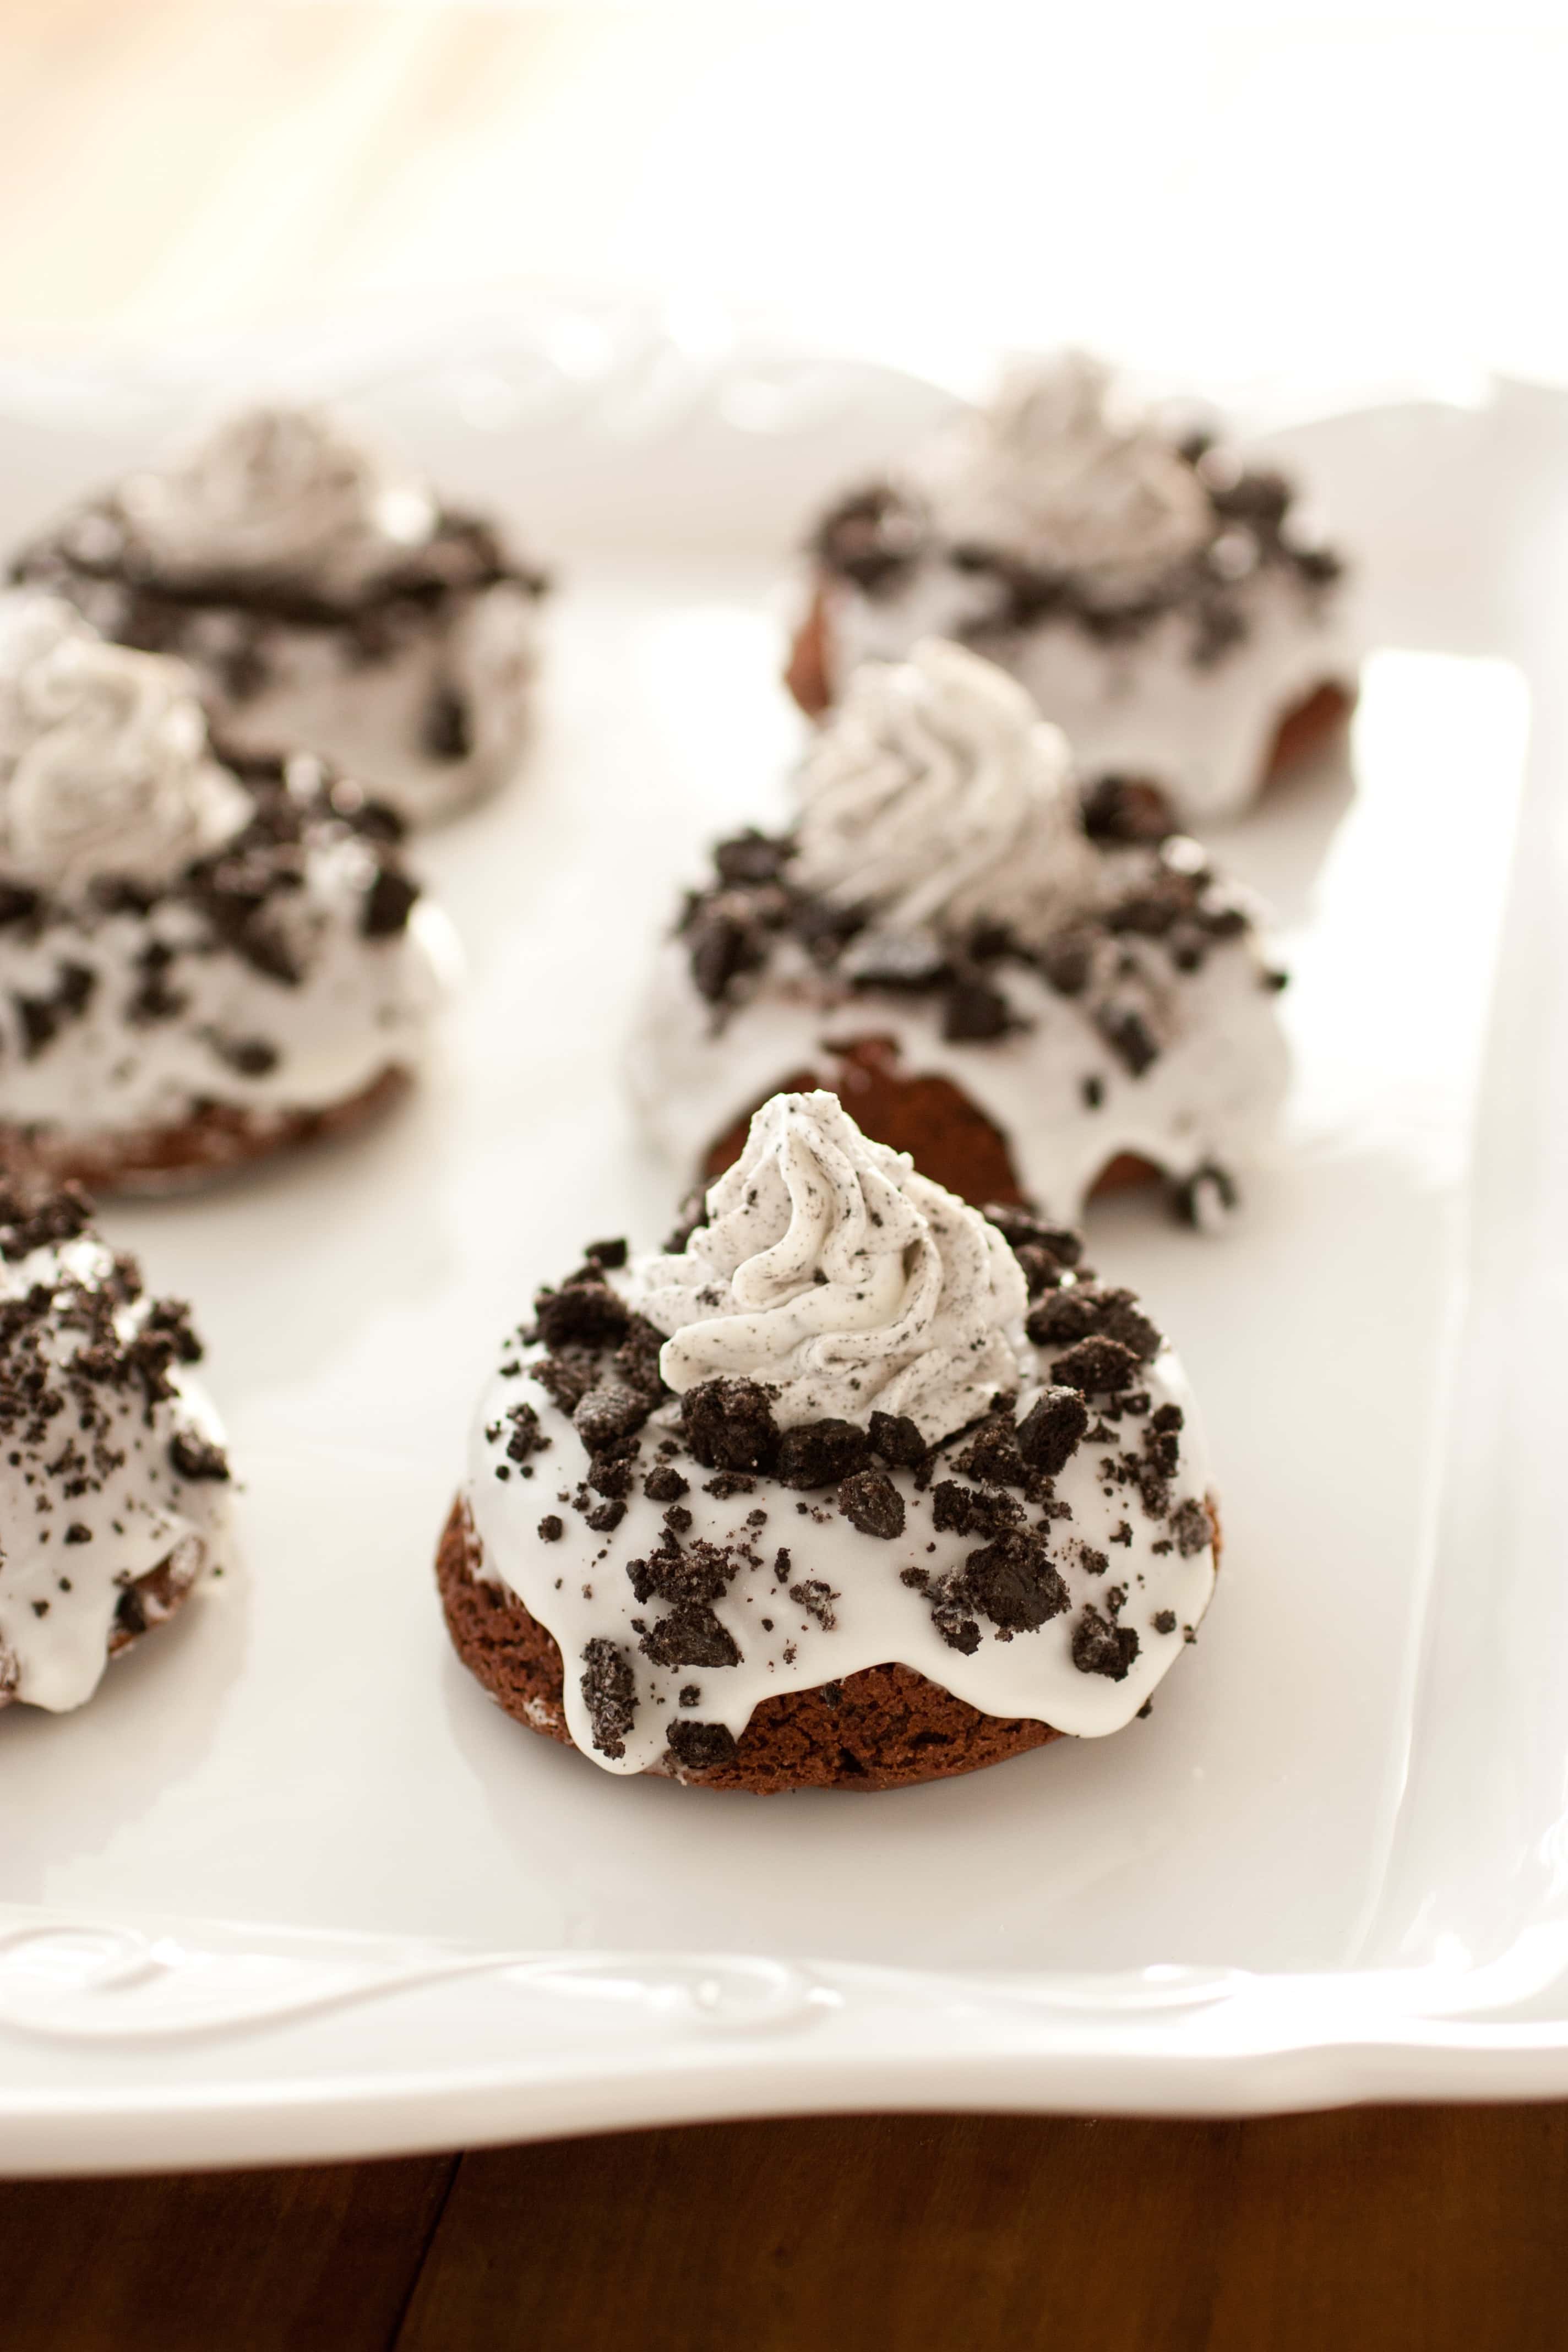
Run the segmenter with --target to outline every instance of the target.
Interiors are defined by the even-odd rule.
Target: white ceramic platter
[[[442,1071],[417,1106],[369,1140],[201,1202],[107,1213],[157,1287],[194,1299],[244,1484],[241,1561],[72,1718],[0,1717],[0,2167],[21,2173],[350,2156],[722,2114],[928,2105],[1229,2112],[1360,2098],[1568,2094],[1568,1596],[1561,1505],[1568,1066],[1562,617],[1568,605],[1568,400],[1512,386],[1467,408],[1421,401],[1294,427],[1287,438],[1363,560],[1370,660],[1352,763],[1297,776],[1224,851],[1279,908],[1300,1075],[1288,1144],[1228,1240],[1202,1242],[1126,1200],[1093,1218],[1095,1260],[1143,1290],[1184,1351],[1205,1402],[1226,1501],[1226,1573],[1201,1641],[1129,1730],[912,1793],[753,1801],[610,1778],[504,1719],[447,1654],[430,1570],[474,1396],[498,1336],[592,1233],[661,1234],[676,1191],[628,1130],[616,1063],[649,935],[714,827],[771,812],[797,725],[778,687],[784,551],[814,497],[927,419],[939,396],[875,371],[696,362],[601,333],[552,352],[384,370],[365,396],[449,485],[489,494],[560,564],[543,718],[533,770],[511,795],[426,847],[472,960]],[[174,387],[57,382],[0,375],[0,522],[8,533],[153,441],[180,406]]]

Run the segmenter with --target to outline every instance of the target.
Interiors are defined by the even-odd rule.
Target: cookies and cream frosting
[[[1194,469],[1150,419],[1114,401],[1110,370],[1085,353],[1069,352],[1052,359],[1015,363],[990,404],[970,414],[931,451],[923,469],[924,485],[941,530],[955,542],[978,542],[1013,551],[1042,570],[1074,573],[1115,598],[1128,597],[1194,555],[1213,535],[1212,509]]]
[[[202,1355],[183,1305],[147,1297],[133,1261],[113,1254],[90,1229],[81,1196],[68,1192],[33,1205],[0,1192],[0,1706],[25,1702],[54,1712],[75,1708],[92,1696],[110,1658],[173,1611],[223,1549],[229,1473],[218,1423],[191,1369]]]
[[[915,1172],[907,1158],[863,1137],[832,1094],[778,1095],[755,1115],[742,1159],[711,1188],[708,1220],[679,1252],[638,1261],[630,1287],[641,1313],[668,1337],[659,1358],[663,1381],[678,1395],[713,1377],[734,1373],[767,1383],[781,1428],[831,1416],[864,1422],[873,1410],[909,1416],[929,1441],[972,1418],[1022,1373],[1026,1289],[1017,1263],[998,1232],[979,1213]]]
[[[279,578],[308,583],[333,594],[353,591],[391,569],[430,538],[437,520],[437,505],[425,483],[323,405],[269,404],[252,406],[221,421],[205,438],[166,467],[131,475],[120,488],[120,503],[154,566],[169,579]]]
[[[729,1758],[759,1704],[778,1693],[832,1685],[866,1666],[900,1662],[984,1712],[1093,1738],[1119,1729],[1139,1713],[1198,1624],[1214,1587],[1215,1536],[1202,1433],[1180,1361],[1130,1293],[1096,1280],[1072,1236],[1021,1213],[1000,1213],[974,1258],[974,1378],[929,1385],[904,1412],[888,1383],[852,1391],[829,1384],[819,1416],[803,1420],[793,1351],[762,1377],[725,1368],[677,1392],[661,1368],[679,1339],[712,1323],[661,1331],[649,1310],[706,1291],[715,1261],[700,1236],[734,1216],[735,1191],[721,1178],[682,1249],[641,1260],[607,1243],[561,1286],[540,1292],[533,1320],[510,1338],[479,1405],[464,1496],[475,1572],[519,1598],[563,1652],[564,1722],[575,1745],[609,1772],[694,1771]],[[752,1175],[795,1118],[837,1129],[845,1114],[807,1103],[765,1106],[753,1129]],[[932,1199],[899,1155],[866,1153],[903,1202]],[[833,1319],[852,1346],[863,1346],[851,1281]],[[973,1236],[975,1213],[949,1196],[942,1230]],[[825,1272],[816,1243],[792,1264]],[[861,1181],[872,1215],[894,1204]],[[1023,1308],[1003,1331],[991,1312]]]
[[[102,642],[64,602],[16,593],[0,598],[0,865],[16,878],[68,896],[106,876],[157,887],[239,829],[249,809],[246,795],[212,757],[193,677],[182,663]]]
[[[795,779],[800,803],[794,872],[800,884],[842,904],[873,906],[889,927],[909,931],[933,921],[953,927],[978,920],[1038,930],[1050,910],[1094,892],[1098,862],[1081,833],[1068,745],[1059,730],[1045,722],[1026,692],[997,666],[951,642],[925,640],[903,662],[862,664],[802,762]]]

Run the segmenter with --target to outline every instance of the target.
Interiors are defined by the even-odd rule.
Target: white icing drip
[[[841,708],[830,715],[796,775],[801,808],[791,878],[843,904],[872,904],[892,929],[908,930],[936,921],[956,928],[979,919],[1011,926],[1026,936],[1038,936],[1053,914],[1094,897],[1100,864],[1079,826],[1068,746],[1058,730],[1042,721],[1027,694],[994,664],[951,643],[928,639],[915,646],[906,662],[866,664],[852,673]]]
[[[831,1490],[802,1496],[762,1478],[742,1496],[711,1496],[695,1480],[682,1501],[692,1520],[681,1538],[752,1555],[712,1607],[741,1655],[731,1667],[658,1667],[641,1648],[639,1629],[658,1612],[637,1600],[625,1564],[658,1553],[665,1529],[661,1508],[634,1486],[619,1525],[609,1534],[593,1532],[568,1501],[588,1467],[581,1437],[542,1387],[527,1378],[538,1351],[524,1352],[524,1380],[497,1376],[488,1386],[474,1431],[466,1497],[483,1551],[483,1574],[517,1595],[562,1647],[564,1713],[573,1741],[599,1767],[624,1775],[656,1765],[681,1716],[742,1734],[759,1703],[784,1692],[812,1688],[888,1661],[905,1664],[987,1714],[1041,1721],[1077,1737],[1104,1737],[1129,1724],[1183,1651],[1184,1632],[1198,1625],[1213,1591],[1215,1561],[1209,1545],[1183,1553],[1166,1520],[1149,1516],[1134,1488],[1106,1485],[1097,1471],[1105,1445],[1081,1444],[1054,1483],[1070,1515],[1052,1522],[1047,1538],[1069,1605],[1044,1624],[1005,1639],[988,1622],[969,1655],[942,1639],[923,1594],[902,1580],[906,1570],[938,1580],[959,1571],[983,1538],[935,1528],[929,1502],[907,1470],[888,1473],[906,1506],[906,1533],[889,1541],[861,1534],[837,1511]],[[613,1641],[633,1671],[637,1706],[620,1757],[597,1749],[582,1685],[584,1646],[594,1638]],[[1143,1377],[1152,1412],[1173,1404],[1183,1416],[1172,1506],[1206,1496],[1209,1467],[1197,1411],[1179,1359],[1164,1346]],[[1105,1615],[1109,1591],[1120,1585],[1128,1595],[1117,1622],[1138,1633],[1138,1651],[1120,1682],[1074,1664],[1072,1641],[1088,1608]],[[505,1447],[520,1389],[538,1412],[549,1446],[531,1482],[512,1475]],[[807,1580],[829,1587],[831,1626],[790,1597],[789,1587]],[[1033,1371],[1018,1399],[1021,1418],[1048,1374],[1048,1358],[1029,1352]],[[565,1532],[551,1543],[536,1532],[542,1512],[559,1508]],[[1118,1444],[1137,1448],[1142,1420],[1123,1422]],[[697,1703],[681,1710],[679,1691],[694,1684]],[[759,1507],[769,1514],[761,1530],[752,1521]]]
[[[110,1419],[100,1458],[94,1442],[84,1437],[85,1491],[70,1495],[67,1479],[42,1466],[60,1453],[67,1417],[55,1418],[41,1445],[16,1428],[0,1449],[0,1696],[53,1711],[74,1709],[90,1697],[103,1674],[123,1588],[173,1559],[175,1588],[185,1588],[209,1565],[226,1531],[226,1487],[218,1481],[182,1477],[169,1454],[176,1432],[220,1444],[222,1434],[211,1404],[187,1371],[176,1364],[169,1375],[176,1395],[147,1406],[142,1391],[98,1385],[94,1394]],[[96,1236],[85,1235],[0,1265],[0,1300],[22,1299],[37,1284],[59,1294],[78,1283],[98,1286],[113,1275],[113,1255]],[[85,1328],[53,1318],[42,1325],[43,1351],[57,1365],[67,1365],[89,1339]],[[115,1331],[127,1340],[145,1323],[152,1302],[144,1297],[114,1310]]]
[[[270,755],[308,745],[391,804],[413,825],[431,824],[508,782],[521,762],[531,722],[539,633],[538,601],[515,583],[504,581],[428,611],[384,661],[366,666],[347,632],[268,623],[264,677],[255,690],[233,691],[233,655],[243,635],[232,613],[217,606],[193,615],[180,648],[199,680],[202,699],[222,740],[244,754]],[[127,592],[117,580],[75,578],[70,592],[95,627],[112,637],[126,625]],[[427,745],[428,719],[435,697],[449,691],[460,698],[467,714],[470,746],[462,757],[437,756]]]
[[[1261,572],[1240,589],[1247,632],[1210,664],[1192,658],[1193,624],[1188,614],[1174,611],[1126,641],[1103,642],[1089,635],[1070,614],[1047,614],[1027,630],[984,634],[985,650],[1027,689],[1034,701],[1066,734],[1084,776],[1116,772],[1156,779],[1166,789],[1184,824],[1216,823],[1244,811],[1261,788],[1279,721],[1290,707],[1327,680],[1352,677],[1356,659],[1335,598],[1307,597],[1295,584]],[[837,691],[868,661],[899,661],[922,638],[963,634],[995,606],[995,583],[938,555],[926,558],[894,593],[870,597],[848,582],[835,579],[826,590],[828,673]]]
[[[1052,361],[1020,362],[1008,373],[990,406],[971,413],[930,452],[921,482],[943,535],[952,541],[1009,551],[1041,569],[1066,572],[1112,603],[1132,597],[1199,550],[1214,533],[1212,508],[1192,467],[1148,419],[1116,411],[1109,370],[1085,354],[1068,353]]]
[[[1115,947],[1136,971],[1121,982],[1162,1046],[1152,1065],[1134,1076],[1098,1031],[1083,1000],[1060,996],[1030,967],[1008,963],[1003,984],[1021,1027],[990,1042],[952,1042],[942,1035],[939,998],[879,992],[868,998],[790,945],[778,947],[746,996],[719,1022],[691,980],[687,942],[674,938],[663,945],[642,998],[626,1065],[629,1087],[649,1133],[685,1175],[735,1119],[796,1070],[834,1076],[840,1045],[869,1035],[890,1040],[903,1074],[945,1076],[986,1115],[1006,1140],[1022,1184],[1063,1222],[1077,1223],[1097,1175],[1122,1152],[1144,1160],[1178,1182],[1208,1164],[1243,1171],[1265,1153],[1287,1088],[1289,1061],[1275,994],[1265,986],[1265,963],[1256,934],[1212,941],[1197,971],[1177,972],[1159,944],[1128,934]],[[1108,892],[1158,868],[1154,852],[1108,852]]]
[[[660,1370],[677,1393],[720,1374],[743,1375],[768,1384],[781,1427],[831,1416],[867,1425],[873,1410],[910,1416],[931,1442],[964,1424],[1024,1376],[1026,1289],[1016,1259],[997,1230],[954,1196],[914,1172],[910,1158],[864,1138],[832,1094],[778,1095],[755,1114],[742,1157],[709,1191],[710,1223],[694,1232],[684,1252],[638,1260],[631,1283],[638,1310],[667,1334]]]
[[[207,437],[168,468],[130,476],[120,489],[121,505],[161,572],[184,581],[230,575],[293,579],[334,594],[361,588],[430,537],[437,513],[428,488],[324,407],[278,404],[255,406],[224,420]]]

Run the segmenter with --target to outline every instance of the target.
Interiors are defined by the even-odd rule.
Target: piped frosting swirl
[[[917,644],[906,662],[867,662],[854,673],[841,708],[828,721],[797,773],[802,807],[791,878],[843,905],[869,905],[889,930],[994,922],[1035,936],[1067,906],[1089,902],[1097,889],[1099,865],[1079,822],[1069,750],[1060,731],[1043,720],[1026,691],[994,664],[952,643],[932,639]]]
[[[246,795],[209,755],[205,718],[184,664],[101,642],[63,603],[21,593],[0,600],[0,860],[11,874],[35,886],[68,895],[102,876],[158,887],[237,830],[249,809]]]
[[[1214,534],[1213,512],[1204,488],[1178,450],[1145,416],[1117,410],[1109,369],[1087,355],[1070,352],[1047,362],[1018,363],[1006,374],[992,404],[965,419],[930,458],[926,488],[944,533],[953,541],[1011,551],[1037,568],[1070,573],[1103,587],[1110,602],[1132,596],[1194,554]]]
[[[679,1393],[721,1375],[751,1377],[771,1389],[775,1422],[785,1428],[831,1416],[867,1426],[873,1411],[909,1416],[930,1443],[957,1431],[1026,1376],[1028,1359],[1022,1328],[1028,1297],[1018,1264],[998,1230],[973,1209],[915,1172],[910,1159],[864,1137],[831,1093],[777,1095],[753,1118],[743,1155],[708,1192],[709,1223],[695,1231],[682,1252],[640,1259],[629,1285],[634,1306],[668,1338],[659,1358],[663,1380]]]
[[[437,518],[429,488],[323,406],[279,404],[252,406],[226,420],[175,464],[130,477],[121,488],[120,504],[158,572],[169,579],[195,581],[229,577],[297,581],[327,594],[352,594],[429,538]]]

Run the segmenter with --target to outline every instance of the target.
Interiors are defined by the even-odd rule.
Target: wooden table
[[[0,2188],[0,2347],[6,2352],[461,2347],[826,2352],[1224,2347],[1448,2347],[1498,2352],[1568,2341],[1568,2112],[1524,2109],[1364,2113],[1235,2125],[903,2118],[732,2126],[313,2171]],[[746,281],[822,310],[824,237],[798,226],[802,201],[836,202],[761,155],[752,184],[718,207],[691,143],[660,128],[706,75],[721,113],[799,68],[783,49],[755,65],[770,13],[712,6],[634,12],[265,5],[265,0],[0,0],[0,206],[16,232],[0,242],[0,341],[151,341],[256,330],[298,313],[536,273],[626,276],[665,237],[676,282],[701,268],[717,291],[744,236]],[[1386,268],[1346,206],[1357,154],[1403,191],[1424,163],[1397,168],[1395,142],[1444,117],[1436,87],[1466,86],[1465,173],[1450,173],[1468,228],[1433,281],[1446,313],[1524,289],[1521,322],[1563,321],[1542,303],[1562,209],[1517,176],[1560,167],[1561,140],[1531,142],[1483,92],[1489,77],[1553,104],[1546,55],[1522,74],[1450,45],[1426,60],[1422,108],[1403,104],[1405,67],[1384,43],[1356,79],[1377,140],[1346,139],[1330,172],[1274,177],[1266,234],[1289,238],[1275,205],[1299,204],[1317,281],[1344,289],[1361,266],[1380,321],[1415,278]],[[1051,140],[1018,149],[1030,204],[999,203],[989,152],[975,156],[986,226],[953,294],[996,306],[1044,283],[1032,260],[1045,171],[1074,175],[1072,109],[1057,110]],[[1245,45],[1205,60],[1183,17],[1183,43],[1228,111],[1223,151],[1259,120],[1249,80],[1274,69]],[[928,322],[930,247],[916,236],[883,293],[855,262],[845,281],[861,337],[909,294]],[[1272,286],[1294,316],[1307,290],[1288,266],[1258,274],[1235,260],[1248,221],[1233,214],[1226,229],[1252,331]],[[1131,241],[1109,285],[1151,257],[1147,303],[1170,281],[1165,238]],[[1171,205],[1205,202],[1184,137],[1164,194]],[[1307,61],[1322,100],[1346,79],[1322,44]],[[1122,169],[1095,175],[1098,219],[1129,184]],[[1003,340],[1031,331],[1022,310],[985,312]],[[1479,328],[1505,352],[1515,331],[1488,312]],[[1224,273],[1181,279],[1189,310]],[[1388,105],[1365,97],[1370,69],[1390,79]],[[1478,223],[1489,202],[1507,232],[1494,241]],[[833,30],[831,81],[844,63],[844,22]],[[950,164],[964,127],[955,117],[942,134]]]
[[[1546,2352],[1568,2339],[1568,2109],[1376,2110],[1237,2124],[910,2117],[741,2124],[315,2170],[0,2188],[0,2343],[10,2352]]]

